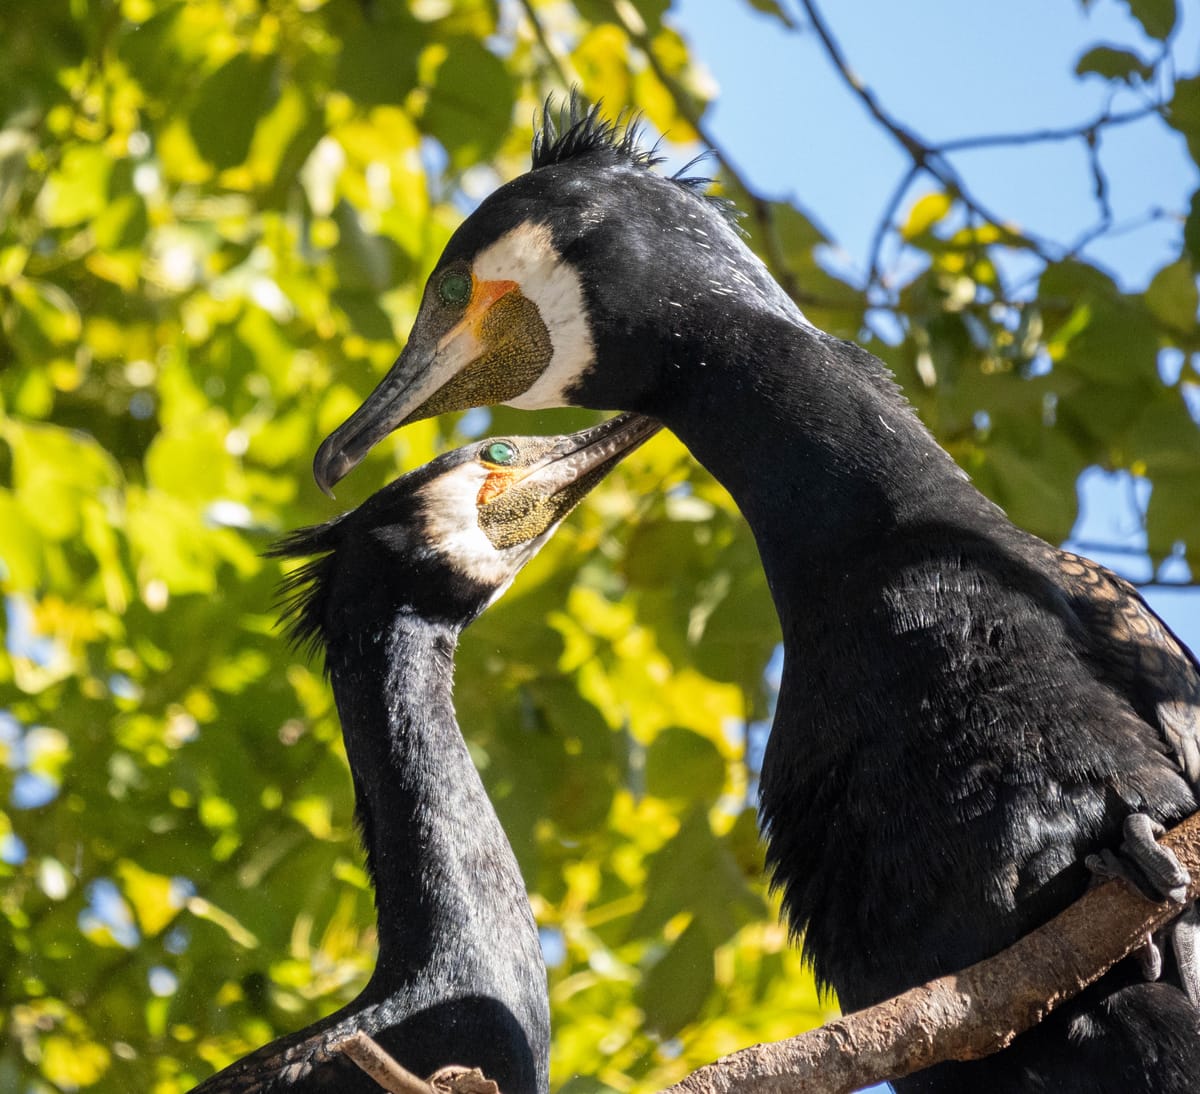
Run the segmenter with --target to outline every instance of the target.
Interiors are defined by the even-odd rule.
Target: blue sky
[[[823,0],[819,7],[851,65],[893,115],[929,142],[982,133],[1017,132],[1089,122],[1109,104],[1113,111],[1133,110],[1144,101],[1141,91],[1113,92],[1109,81],[1074,76],[1077,59],[1101,41],[1151,56],[1154,48],[1122,0],[1095,0],[1086,14],[1078,0],[1017,0],[985,6],[954,0]],[[837,246],[830,259],[841,271],[862,277],[877,217],[910,161],[841,82],[794,0],[779,0],[801,29],[790,32],[777,20],[734,0],[678,0],[672,17],[720,89],[708,119],[712,133],[754,187],[770,196],[792,198],[814,217]],[[1179,221],[1141,223],[1150,208],[1183,211],[1200,180],[1180,137],[1154,118],[1106,132],[1100,147],[1116,223],[1136,226],[1089,247],[1087,253],[1130,289],[1139,288],[1178,251]],[[1055,239],[1071,242],[1098,219],[1087,161],[1080,142],[960,154],[953,160],[975,194],[989,206],[1025,227]],[[1151,577],[1148,558],[1135,552],[1143,542],[1127,476],[1096,471],[1080,481],[1080,517],[1071,543],[1109,543],[1123,548],[1120,553],[1085,552],[1134,579]],[[1147,597],[1192,649],[1200,649],[1200,589],[1152,590]],[[1183,71],[1193,70],[1200,55],[1200,12],[1180,3],[1182,22],[1172,51]],[[1186,568],[1178,564],[1159,579],[1187,577]]]

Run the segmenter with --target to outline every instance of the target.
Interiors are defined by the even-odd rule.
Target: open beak
[[[647,440],[662,428],[660,422],[639,414],[623,413],[598,425],[564,437],[548,455],[548,462],[538,467],[520,481],[520,488],[534,490],[548,497],[555,497],[566,492],[573,496],[572,506],[622,458]]]
[[[549,531],[569,513],[582,499],[622,458],[656,433],[662,427],[658,421],[626,412],[589,429],[561,438],[524,477],[510,479],[481,498],[477,509],[480,526],[498,549],[532,542]]]
[[[460,320],[435,341],[422,331],[420,318],[409,341],[390,370],[356,412],[323,441],[314,458],[314,478],[323,491],[330,495],[333,487],[362,460],[374,445],[398,427],[436,414],[504,400],[510,396],[503,386],[507,378],[493,363],[495,346],[504,339],[506,328],[520,330],[523,323],[529,323],[531,303],[522,297],[515,282],[504,280],[476,281],[470,302]]]

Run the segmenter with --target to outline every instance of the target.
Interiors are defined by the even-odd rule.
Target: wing
[[[1200,663],[1148,605],[1134,586],[1091,559],[1051,548],[1059,583],[1083,629],[1083,645],[1101,677],[1124,693],[1142,716],[1158,729],[1193,788],[1200,786]]]

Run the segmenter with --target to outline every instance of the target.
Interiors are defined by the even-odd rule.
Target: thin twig
[[[541,48],[555,72],[563,88],[567,89],[578,81],[567,73],[567,65],[571,62],[560,57],[550,40],[537,16],[532,0],[521,0],[521,5],[538,41]]]
[[[884,243],[894,218],[905,195],[920,173],[920,167],[914,163],[904,175],[894,189],[878,221],[870,246],[867,278],[868,286],[877,285],[886,291],[887,287],[884,282],[881,271],[881,259]]]
[[[1058,142],[1077,139],[1086,139],[1091,134],[1105,128],[1115,127],[1139,121],[1153,115],[1162,116],[1164,107],[1156,103],[1139,109],[1120,113],[1104,113],[1089,122],[1071,126],[1010,133],[987,134],[948,139],[938,143],[938,150],[943,153],[989,148]]]
[[[1018,231],[970,192],[955,167],[946,159],[942,148],[924,140],[888,112],[870,88],[853,70],[813,0],[799,0],[837,72],[848,87],[879,123],[907,152],[915,167],[933,176],[972,213],[982,220],[1002,229],[1009,238],[1010,245],[1030,247],[1046,262],[1055,261],[1055,243],[1028,231]]]
[[[1113,223],[1107,180],[1099,159],[1098,149],[1101,132],[1107,128],[1132,123],[1153,115],[1162,115],[1165,108],[1161,99],[1154,99],[1139,109],[1116,113],[1106,109],[1092,121],[1074,126],[956,138],[936,143],[926,140],[892,114],[852,68],[814,0],[798,0],[838,75],[874,118],[905,149],[913,165],[895,189],[889,207],[876,230],[870,251],[868,289],[875,285],[885,288],[880,270],[880,258],[896,207],[918,171],[928,173],[961,203],[971,216],[1004,230],[1009,245],[1028,247],[1046,264],[1063,260],[1077,254],[1081,247],[1108,233]],[[1017,229],[1007,223],[971,191],[947,154],[953,152],[1072,139],[1082,139],[1086,142],[1094,196],[1100,211],[1100,219],[1069,247],[1027,229]],[[1169,54],[1165,51],[1155,62],[1156,68],[1165,64]]]
[[[677,109],[716,159],[726,180],[743,198],[756,229],[755,234],[769,268],[788,296],[800,306],[818,307],[833,310],[859,310],[858,300],[831,300],[806,291],[801,286],[782,249],[770,201],[754,190],[728,153],[716,140],[702,119],[701,112],[694,98],[678,79],[662,65],[645,30],[631,25],[621,7],[616,5],[613,12],[631,42],[643,53],[657,78],[671,95]]]

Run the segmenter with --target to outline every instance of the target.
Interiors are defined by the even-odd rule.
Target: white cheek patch
[[[505,549],[497,549],[479,525],[476,499],[489,472],[473,460],[442,475],[421,489],[425,539],[458,572],[485,586],[496,586],[496,591],[489,601],[489,605],[505,591],[524,564],[532,556],[531,543]],[[539,547],[545,538],[540,537],[534,542]]]
[[[550,362],[537,380],[523,393],[509,400],[507,404],[524,410],[568,406],[565,393],[591,366],[594,360],[594,348],[588,324],[585,298],[579,276],[561,257],[553,246],[550,229],[544,225],[526,222],[513,229],[481,252],[472,265],[476,279],[516,281],[525,297],[534,303],[548,332],[553,350]]]

